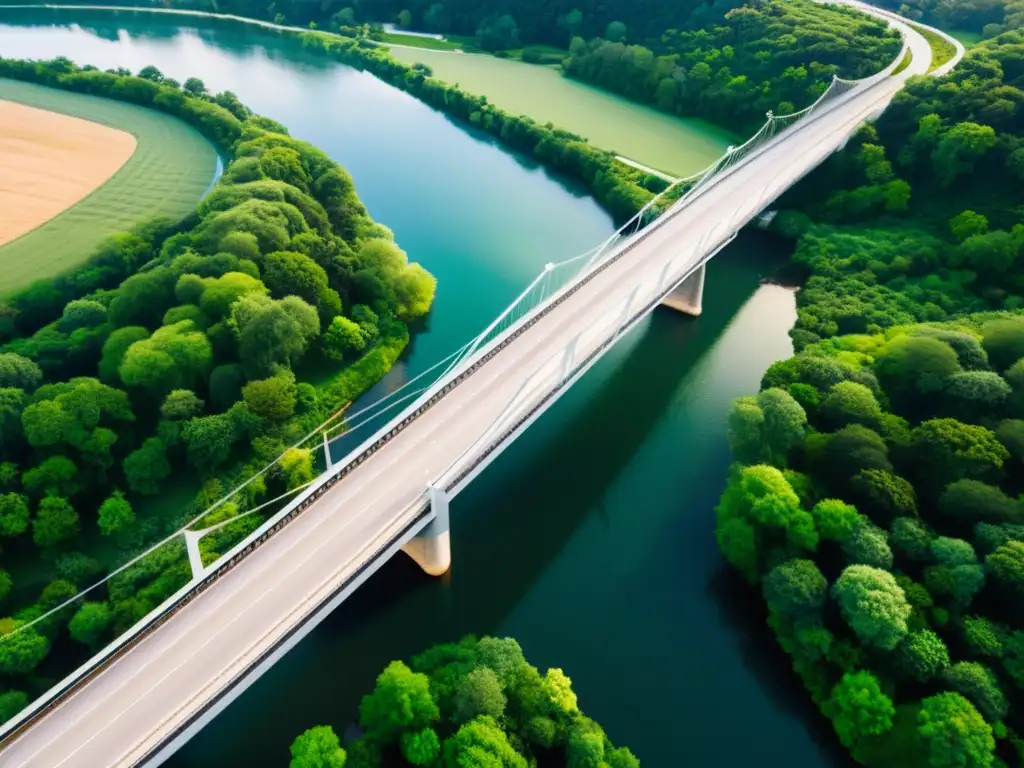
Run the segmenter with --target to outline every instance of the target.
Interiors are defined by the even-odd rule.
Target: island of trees
[[[331,726],[315,726],[299,736],[291,746],[291,768],[379,768],[383,766],[429,766],[449,768],[639,768],[640,763],[627,747],[615,747],[599,725],[581,712],[569,678],[559,669],[550,669],[543,674],[526,660],[520,647],[512,638],[466,637],[461,642],[437,645],[414,657],[408,665],[401,661],[391,662],[377,678],[375,689],[361,700],[358,722],[361,736],[343,747]]]
[[[81,270],[39,283],[11,299],[5,308],[0,366],[0,532],[2,543],[0,646],[0,721],[8,719],[90,654],[145,615],[192,578],[181,540],[165,545],[72,605],[26,627],[195,515],[277,456],[282,457],[274,471],[219,508],[205,522],[222,522],[313,479],[313,452],[304,448],[285,449],[384,376],[409,340],[408,324],[429,311],[436,281],[394,244],[391,232],[368,217],[348,174],[320,150],[288,136],[282,125],[250,113],[230,92],[210,96],[199,79],[180,85],[149,66],[137,75],[76,67],[66,60],[23,62],[0,59],[0,75],[128,101],[169,112],[197,126],[222,149],[228,164],[218,184],[186,222],[153,221],[109,239]],[[262,522],[262,515],[250,513],[202,540],[203,561],[210,562]],[[319,387],[302,381],[315,372]]]

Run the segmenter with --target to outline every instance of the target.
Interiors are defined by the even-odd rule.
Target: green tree
[[[902,590],[891,573],[865,565],[851,565],[844,570],[833,586],[833,593],[847,622],[864,644],[884,650],[893,650],[908,633],[907,621],[910,616],[911,608]]]
[[[851,534],[841,542],[843,553],[848,564],[862,564],[887,570],[891,569],[893,564],[893,554],[888,543],[888,538],[885,531],[869,522],[861,520],[854,528]]]
[[[950,376],[945,383],[943,393],[945,409],[951,415],[973,422],[979,422],[998,415],[1012,393],[1010,385],[996,373],[989,371],[966,371]]]
[[[985,571],[998,587],[1018,601],[1024,600],[1024,542],[1018,541],[1009,541],[990,554],[985,559]]]
[[[40,502],[33,525],[33,540],[41,547],[52,547],[74,538],[79,532],[79,518],[77,512],[64,498],[48,496]]]
[[[161,393],[177,388],[190,386],[207,374],[212,366],[213,352],[210,342],[205,334],[197,330],[191,321],[185,320],[169,326],[161,327],[147,339],[136,342],[128,349],[118,369],[121,379],[130,386],[137,386]]]
[[[1019,501],[1010,498],[997,487],[986,484],[976,480],[964,479],[948,484],[939,499],[939,508],[942,513],[955,520],[971,523],[982,521],[991,522],[1024,522],[1024,512]]]
[[[798,549],[813,551],[817,547],[818,537],[812,516],[800,507],[800,500],[778,468],[763,465],[742,468],[731,476],[716,511],[716,537],[724,556],[752,582],[757,578],[761,550],[777,545],[788,544]]]
[[[860,424],[870,428],[877,428],[882,416],[882,410],[874,394],[868,387],[853,381],[845,381],[835,385],[821,402],[819,414],[825,426],[831,429],[839,429],[850,424]]]
[[[9,352],[0,354],[0,387],[21,389],[30,392],[34,391],[43,379],[42,371],[36,363],[25,357]]]
[[[887,445],[879,434],[868,428],[858,424],[850,424],[829,437],[819,456],[815,457],[814,462],[822,474],[834,484],[841,487],[853,477],[865,470],[873,470],[892,471],[892,465],[889,459]]]
[[[164,400],[160,410],[161,415],[166,419],[183,421],[198,415],[202,412],[205,403],[190,390],[186,389],[177,389],[171,391]]]
[[[418,731],[409,731],[402,734],[401,741],[401,751],[406,760],[414,766],[428,766],[433,765],[439,756],[441,747],[437,734],[433,729],[428,727]]]
[[[7,619],[0,621],[0,673],[11,675],[19,674],[23,675],[31,673],[48,654],[50,646],[50,642],[33,627],[23,628],[13,631],[23,623]]]
[[[468,768],[484,768],[490,766],[494,768],[528,768],[528,763],[511,745],[505,733],[492,718],[483,716],[461,726],[456,734],[446,740],[443,747],[444,765],[461,766]]]
[[[66,497],[74,496],[78,489],[78,484],[74,481],[79,471],[74,463],[65,456],[51,456],[36,467],[23,473],[22,481],[26,491],[37,497],[44,495],[62,495]]]
[[[908,674],[919,682],[926,682],[942,674],[950,663],[948,649],[940,637],[930,630],[913,631],[902,641],[897,649],[900,667]]]
[[[1024,357],[1024,319],[1019,318],[993,320],[983,327],[982,345],[989,358],[994,369],[998,371],[1006,370],[1017,361]]]
[[[24,495],[15,493],[0,494],[0,537],[11,538],[23,534],[28,528],[30,514],[28,500]]]
[[[987,721],[993,724],[1005,718],[1010,707],[997,677],[991,669],[977,662],[958,662],[943,673],[943,682],[954,691],[961,694],[973,704]]]
[[[106,602],[86,602],[78,610],[69,623],[68,627],[71,637],[77,641],[93,648],[99,642],[112,622],[113,616],[109,606]]]
[[[27,694],[21,691],[13,690],[8,690],[0,695],[0,724],[1,724],[12,718],[29,705],[29,699]]]
[[[815,504],[811,511],[811,515],[822,539],[830,541],[842,542],[849,538],[860,524],[861,516],[855,507],[838,499],[823,499]]]
[[[301,487],[312,481],[314,476],[312,451],[305,449],[290,447],[281,456],[279,464],[281,473],[285,480],[286,487],[290,490]]]
[[[864,510],[873,521],[881,525],[889,526],[898,517],[917,517],[917,504],[915,491],[910,482],[903,478],[890,472],[874,469],[865,469],[852,478],[852,490],[860,501],[859,507]]]
[[[899,413],[920,412],[919,399],[935,395],[940,392],[947,378],[960,371],[960,363],[954,350],[946,343],[935,338],[916,336],[903,336],[890,341],[884,348],[876,360],[875,371],[882,386]]]
[[[103,535],[110,536],[122,530],[133,523],[135,519],[135,514],[130,504],[120,491],[116,491],[106,499],[100,507],[98,513],[98,527]]]
[[[182,87],[185,92],[191,96],[196,97],[203,97],[208,95],[206,87],[202,80],[193,77],[186,79]]]
[[[128,350],[135,342],[147,339],[150,334],[146,328],[139,326],[127,326],[113,331],[104,343],[99,366],[99,374],[101,379],[108,384],[115,384],[120,383],[120,376],[118,370],[124,357]]]
[[[929,476],[943,481],[967,478],[977,478],[992,474],[1001,467],[1009,455],[992,431],[984,427],[965,424],[954,419],[942,418],[924,422],[912,431],[912,445],[914,461]]]
[[[836,733],[845,747],[852,748],[866,736],[877,736],[885,733],[892,728],[895,709],[891,700],[882,690],[877,678],[868,671],[846,672],[832,690],[826,711],[831,716]]]
[[[189,463],[201,473],[209,473],[214,471],[228,460],[237,438],[235,425],[228,414],[219,414],[192,419],[183,426],[182,435],[185,441]]]
[[[1004,641],[1008,633],[1005,627],[983,616],[965,616],[961,623],[963,639],[969,651],[975,656],[993,658],[1002,658]]]
[[[428,677],[424,674],[414,673],[403,662],[395,661],[389,664],[377,679],[376,687],[371,693],[363,697],[360,707],[360,724],[369,737],[383,744],[395,743],[403,731],[418,731],[431,725],[440,715],[438,708],[431,695]]]
[[[323,336],[323,348],[325,356],[331,359],[339,361],[345,358],[349,352],[359,352],[366,348],[368,340],[364,330],[355,322],[342,316],[335,316]]]
[[[126,279],[119,288],[116,295],[109,305],[108,316],[115,327],[138,326],[149,328],[159,327],[163,314],[175,303],[174,288],[178,278],[170,267],[160,266],[145,272],[138,273]]]
[[[127,455],[123,462],[122,467],[129,488],[134,492],[146,495],[154,495],[160,492],[161,483],[171,474],[171,466],[166,454],[166,446],[160,438],[152,437],[146,439],[140,448]]]
[[[923,700],[918,717],[918,732],[928,750],[929,764],[937,768],[987,768],[993,765],[995,744],[991,728],[969,701],[958,693],[945,692]]]
[[[771,388],[763,391],[754,397],[742,397],[735,400],[729,416],[728,429],[730,445],[737,458],[744,463],[757,463],[764,462],[782,467],[786,466],[788,452],[803,442],[807,421],[806,414],[803,409],[789,393],[781,389]]]
[[[793,559],[775,567],[764,577],[763,586],[765,598],[769,606],[791,619],[805,619],[819,616],[828,595],[828,582],[813,561],[802,559]]]
[[[607,26],[605,32],[605,39],[611,42],[622,42],[625,40],[627,33],[627,28],[625,24],[619,21],[612,21]]]
[[[290,748],[291,757],[290,768],[343,768],[346,763],[346,752],[341,748],[339,739],[330,726],[317,726],[307,730],[294,740]]]
[[[971,122],[962,122],[955,125],[943,134],[932,154],[932,160],[935,174],[941,186],[949,186],[959,176],[972,173],[976,165],[997,143],[996,134],[992,127]]]
[[[80,328],[92,328],[106,322],[107,310],[103,304],[93,300],[80,299],[69,302],[65,307],[59,323],[60,330],[66,333],[71,333]]]
[[[958,241],[962,242],[972,236],[986,233],[988,229],[988,220],[985,216],[970,210],[966,210],[949,220],[949,227],[952,234]]]
[[[217,319],[225,317],[229,314],[232,304],[244,295],[264,295],[268,293],[268,287],[258,279],[240,272],[232,271],[218,277],[202,280],[200,284],[201,294],[198,298],[199,306],[208,317]],[[190,275],[184,275],[179,280],[178,294],[181,299],[182,284]]]
[[[276,365],[290,365],[301,359],[311,341],[319,335],[319,321],[315,309],[298,297],[290,296],[280,301],[249,295],[237,301],[232,308],[232,321],[239,334],[239,355],[244,368],[252,379],[271,375]]]
[[[290,417],[295,411],[297,400],[297,391],[294,374],[288,371],[269,378],[251,382],[242,387],[242,397],[246,405],[251,411],[264,418],[274,421],[282,421]]]
[[[486,715],[498,720],[503,716],[507,701],[499,681],[493,670],[487,667],[480,667],[469,672],[457,686],[453,700],[453,720],[458,724],[463,724],[481,715]]]

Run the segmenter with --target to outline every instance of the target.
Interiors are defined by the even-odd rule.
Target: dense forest
[[[639,45],[599,38],[588,41],[574,36],[564,68],[566,74],[677,115],[702,117],[746,134],[755,131],[762,124],[766,111],[787,115],[810,104],[824,91],[834,74],[850,79],[863,78],[887,67],[902,47],[897,33],[887,31],[885,23],[844,7],[824,7],[809,0],[786,1],[756,0],[726,13],[722,18],[697,29],[671,28]]]
[[[581,712],[569,678],[559,669],[549,669],[543,674],[527,662],[518,643],[511,638],[467,637],[459,642],[434,646],[412,659],[409,665],[395,660],[378,676],[374,690],[363,698],[359,708],[360,737],[344,747],[330,725],[311,728],[297,738],[291,748],[291,768],[379,768],[383,766],[444,766],[448,768],[557,768],[639,768],[640,763],[627,747],[615,748],[599,725]]]
[[[367,0],[337,8],[335,4],[275,3],[266,8],[245,2],[216,1],[217,10],[304,25],[309,23],[352,36],[356,24],[395,20],[407,27],[471,37],[476,47],[499,54],[540,42],[570,51],[567,56],[538,49],[527,60],[562,62],[565,74],[680,116],[699,116],[744,133],[758,129],[768,109],[782,115],[808,105],[824,90],[834,73],[847,78],[861,78],[884,68],[900,51],[899,37],[881,22],[846,8],[823,6],[810,0],[751,0],[745,3],[610,3],[591,6],[587,3],[538,3],[534,0],[508,0],[492,7],[489,3],[412,3],[407,0]],[[209,0],[175,0],[174,5],[210,10]]]
[[[5,720],[69,670],[67,662],[82,658],[131,626],[192,577],[180,537],[149,555],[80,602],[22,629],[152,542],[160,540],[279,455],[277,468],[207,517],[206,525],[231,519],[263,500],[303,486],[315,476],[312,451],[289,446],[383,376],[409,340],[407,325],[429,311],[436,281],[393,243],[391,232],[369,218],[347,173],[318,149],[289,137],[283,126],[252,114],[230,92],[210,97],[199,79],[179,85],[149,66],[136,75],[76,67],[66,60],[25,62],[0,60],[0,75],[139,103],[181,116],[213,138],[229,159],[224,176],[186,223],[157,222],[112,237],[82,269],[24,291],[7,309],[6,341],[0,354],[0,532],[3,541],[0,598],[8,618],[0,619],[0,720]],[[201,540],[205,563],[262,523],[262,515],[251,513]],[[317,388],[301,380],[313,367],[329,373]],[[191,505],[175,491],[182,488],[200,491]]]
[[[1020,0],[878,0],[875,4],[898,12],[902,15],[947,29],[968,31],[982,34],[985,38],[994,37],[1006,31],[1024,28],[1024,2]]]
[[[1024,35],[1019,30],[985,41],[944,78],[913,78],[882,116],[780,202],[786,207],[772,226],[797,240],[794,261],[803,283],[792,337],[799,354],[768,369],[759,395],[737,399],[727,422],[736,464],[716,512],[717,542],[729,562],[762,591],[771,627],[804,684],[857,762],[872,767],[983,768],[1024,764],[1024,312]]]
[[[883,333],[838,336],[809,345],[798,356],[775,364],[765,373],[760,394],[736,400],[727,421],[730,443],[737,461],[716,511],[716,535],[725,558],[764,593],[769,624],[813,698],[857,761],[871,768],[977,768],[1022,764],[1024,753],[1024,471],[1024,314],[988,313],[946,323],[894,327]]]
[[[816,170],[779,203],[786,211],[775,219],[776,230],[799,239],[794,257],[805,285],[798,295],[799,318],[792,335],[797,347],[836,334],[874,332],[897,324],[941,320],[963,312],[1024,308],[1024,220],[1024,32],[1005,33],[972,49],[948,77],[912,79],[875,124],[862,129],[846,148]]]

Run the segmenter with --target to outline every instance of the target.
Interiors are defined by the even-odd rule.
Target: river
[[[291,738],[313,724],[330,723],[341,733],[385,662],[466,633],[514,635],[535,665],[562,667],[573,680],[584,710],[604,725],[615,742],[629,745],[648,767],[771,765],[801,768],[838,763],[833,743],[766,632],[758,600],[728,572],[714,545],[712,511],[730,464],[723,423],[730,398],[755,390],[765,367],[792,352],[786,332],[796,318],[792,291],[760,281],[786,257],[778,244],[761,234],[744,234],[710,265],[702,318],[694,320],[660,309],[626,337],[452,505],[453,571],[433,581],[402,557],[396,558],[173,758],[172,766],[283,765]],[[138,69],[151,63],[177,79],[200,76],[213,91],[230,89],[256,110],[280,121],[348,167],[372,216],[394,229],[398,242],[439,278],[436,308],[389,379],[389,386],[413,376],[461,345],[513,298],[545,263],[584,251],[612,231],[611,219],[585,193],[365,74],[310,58],[275,34],[236,24],[195,20],[179,30],[163,19],[129,13],[20,11],[0,8],[0,55],[7,57],[68,57],[82,64]]]

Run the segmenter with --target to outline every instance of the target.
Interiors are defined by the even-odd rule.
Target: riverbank
[[[20,490],[3,497],[5,548],[4,592],[15,616],[0,633],[0,659],[7,682],[33,697],[131,627],[256,527],[289,496],[311,483],[321,431],[338,419],[341,409],[385,378],[410,341],[408,325],[428,314],[437,281],[394,244],[391,231],[370,219],[346,171],[315,147],[291,138],[280,124],[254,114],[234,96],[206,95],[203,83],[188,80],[189,92],[151,66],[140,77],[78,68],[66,60],[39,63],[0,58],[0,75],[68,91],[84,91],[114,99],[130,92],[134,101],[199,124],[230,156],[224,176],[184,223],[154,228],[145,240],[138,233],[120,232],[105,245],[104,260],[119,249],[132,253],[118,265],[129,273],[109,287],[75,295],[55,322],[8,340],[3,350],[8,415],[0,458],[9,462],[8,486]],[[335,371],[317,388],[303,381],[299,362],[314,360]],[[185,558],[182,531],[207,531],[198,541],[202,563]],[[193,500],[179,507],[167,506],[164,490],[197,489]],[[10,663],[13,642],[3,636],[14,632],[32,650]],[[94,266],[62,276],[68,285],[77,285]],[[38,288],[20,295],[22,306],[41,293]],[[350,272],[336,269],[346,253]],[[28,455],[40,463],[17,466]],[[5,719],[21,707],[5,707]]]

